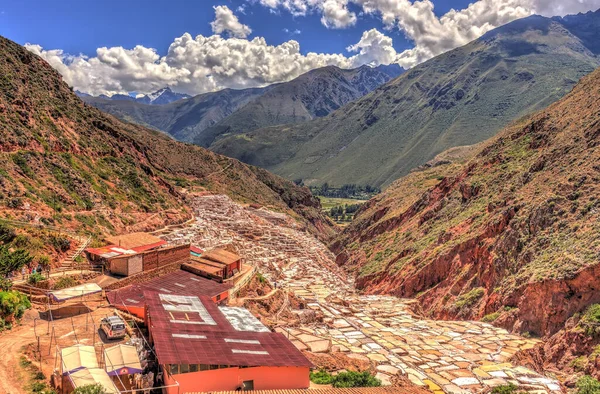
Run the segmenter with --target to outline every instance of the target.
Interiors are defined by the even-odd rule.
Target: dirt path
[[[22,354],[22,348],[33,341],[34,336],[33,323],[33,319],[28,319],[28,321],[24,321],[22,325],[0,335],[0,347],[1,351],[0,362],[0,392],[8,394],[26,394],[24,372],[20,366],[20,358]]]

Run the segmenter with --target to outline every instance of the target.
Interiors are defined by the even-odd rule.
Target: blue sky
[[[65,81],[76,89],[92,94],[147,93],[169,86],[177,91],[196,94],[227,88],[247,88],[290,80],[312,69],[332,65],[344,68],[393,63],[409,68],[442,53],[472,41],[493,28],[536,13],[548,16],[600,9],[600,0],[471,0],[385,0],[101,0],[0,0],[0,34],[21,44],[47,61],[62,74]]]
[[[213,5],[226,5],[233,10],[245,5],[245,14],[237,13],[241,22],[251,27],[253,31],[249,38],[257,36],[265,37],[269,44],[276,45],[293,38],[301,43],[301,52],[344,52],[346,47],[355,43],[359,40],[363,31],[373,28],[383,29],[383,23],[375,16],[360,19],[355,26],[342,30],[328,29],[321,24],[319,14],[314,12],[306,16],[294,16],[282,10],[275,14],[257,2],[253,3],[243,0],[220,1],[202,0],[149,0],[107,0],[97,1],[75,0],[21,0],[17,1],[0,1],[0,34],[20,44],[35,43],[49,49],[60,48],[71,54],[83,53],[89,56],[94,55],[97,47],[122,46],[128,48],[138,45],[155,48],[164,55],[173,38],[180,36],[184,33],[208,35],[212,34],[210,24],[214,17]],[[436,0],[435,13],[441,16],[452,8],[461,9],[469,4],[469,0]],[[394,46],[399,52],[413,45],[398,28],[387,34],[393,38]],[[283,29],[291,31],[300,30],[300,35],[285,33]]]

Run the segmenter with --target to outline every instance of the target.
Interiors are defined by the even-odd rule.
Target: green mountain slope
[[[62,80],[61,76],[45,61],[13,42],[0,37],[0,197],[0,217],[51,224],[99,233],[145,230],[190,218],[186,199],[196,193],[216,192],[226,194],[239,201],[258,203],[294,216],[316,234],[325,237],[332,234],[332,228],[327,219],[322,216],[319,203],[306,188],[298,188],[292,183],[265,171],[216,154],[202,148],[177,142],[161,133],[138,126],[124,123],[82,102]]]
[[[146,105],[130,100],[116,100],[94,97],[81,97],[88,103],[123,120],[135,123],[163,131],[180,141],[193,142],[201,146],[208,147],[222,135],[229,135],[268,126],[290,123],[299,123],[323,116],[351,101],[363,96],[401,73],[403,69],[398,65],[371,67],[365,66],[350,70],[343,70],[333,66],[328,66],[308,72],[291,81],[266,87],[237,90],[230,89],[199,95],[189,99],[177,101],[166,105]]]
[[[598,45],[591,37],[600,37],[600,12],[561,19],[534,16],[513,22],[490,32],[466,46],[450,51],[414,68],[366,96],[345,106],[326,117],[299,125],[270,127],[222,139],[210,148],[215,151],[273,171],[289,179],[302,179],[308,184],[321,184],[325,182],[336,185],[348,183],[369,184],[376,186],[386,185],[450,147],[473,144],[485,140],[512,121],[542,108],[564,96],[582,76],[590,72],[600,64]]]
[[[262,95],[253,100],[218,123],[204,131],[194,142],[202,146],[209,147],[218,139],[223,136],[233,135],[264,127],[276,125],[302,123],[326,115],[348,103],[363,96],[393,78],[401,74],[403,70],[399,65],[373,67],[363,66],[356,69],[346,70],[331,66],[313,70],[289,82],[275,85],[271,87]]]

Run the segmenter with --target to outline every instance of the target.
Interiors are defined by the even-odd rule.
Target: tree
[[[577,381],[576,385],[578,389],[578,394],[600,394],[600,382],[596,379],[588,375],[582,377]]]
[[[29,252],[23,249],[18,249],[13,252],[10,251],[8,245],[0,245],[0,276],[5,277],[11,272],[17,271],[25,265],[30,264],[33,259]]]
[[[0,242],[6,244],[10,243],[16,236],[14,229],[4,224],[0,223]]]
[[[97,383],[96,384],[92,384],[86,385],[76,388],[73,392],[73,394],[107,394],[106,390],[101,384]]]

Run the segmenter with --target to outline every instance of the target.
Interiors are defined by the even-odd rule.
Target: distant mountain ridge
[[[102,95],[96,97],[86,93],[78,91],[74,92],[81,98],[90,99],[94,98],[112,101],[128,101],[151,105],[159,105],[168,104],[175,101],[190,98],[191,96],[186,94],[174,92],[169,86],[164,88],[160,89],[155,92],[137,97],[129,96],[131,95],[116,94],[112,96]]]
[[[149,106],[133,99],[115,100],[93,97],[81,97],[84,101],[124,120],[140,124],[165,132],[179,140],[208,147],[224,134],[230,135],[272,125],[301,123],[315,118],[325,116],[334,110],[368,93],[384,83],[401,74],[404,70],[397,65],[371,67],[365,65],[356,69],[346,70],[333,66],[328,66],[310,71],[289,82],[280,83],[261,88],[252,88],[239,90],[229,89],[199,95],[184,101],[173,102],[162,106]]]
[[[417,66],[365,96],[348,104],[325,117],[296,125],[274,126],[225,137],[210,146],[212,150],[270,170],[289,179],[302,179],[307,184],[324,184],[341,185],[351,183],[376,186],[387,185],[452,146],[471,145],[487,139],[512,121],[542,108],[564,96],[584,76],[600,65],[600,11],[561,18],[528,17],[495,29],[469,44],[445,53]]]

